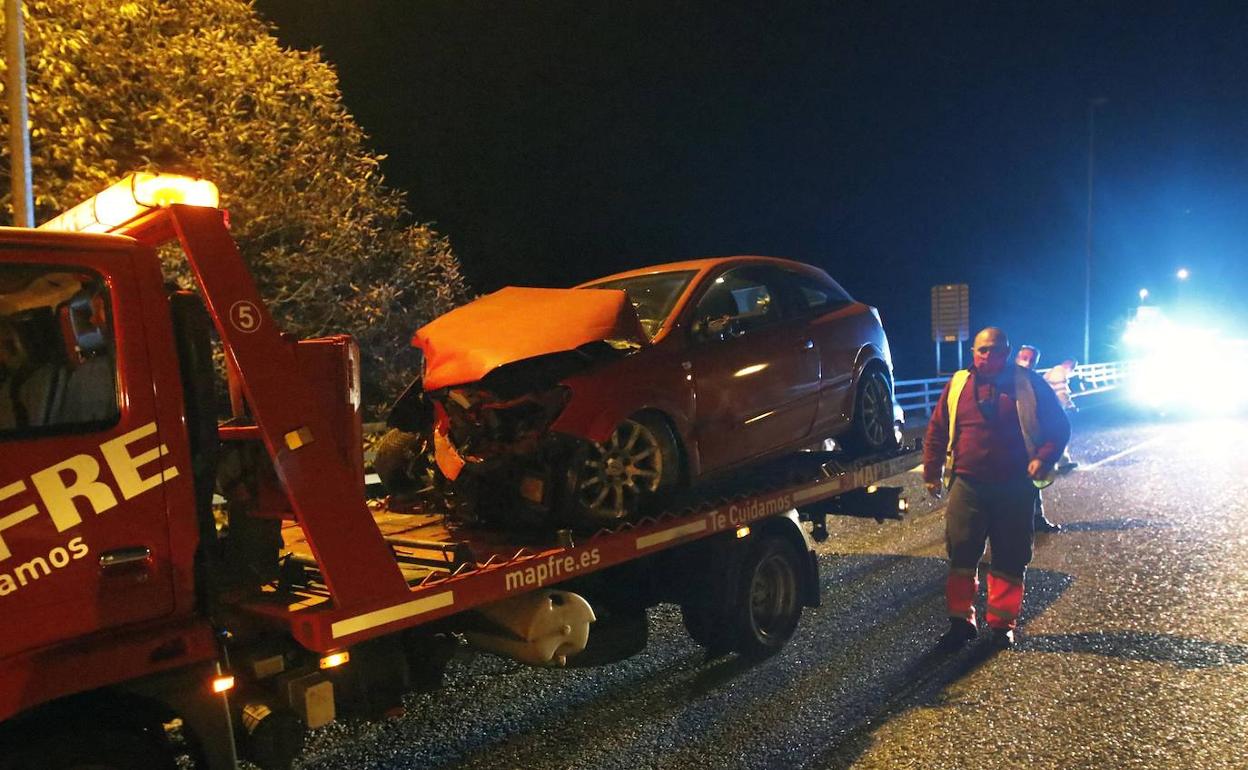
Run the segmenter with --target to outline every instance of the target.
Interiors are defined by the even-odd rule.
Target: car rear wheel
[[[860,380],[855,399],[852,430],[846,438],[846,447],[856,455],[869,455],[893,449],[898,443],[894,422],[892,395],[888,380],[877,368],[865,371]]]
[[[650,414],[639,414],[622,422],[605,442],[593,444],[575,475],[575,502],[578,515],[583,524],[601,525],[632,518],[648,509],[663,491],[673,487],[679,478],[679,456],[675,440],[669,427],[661,418]]]

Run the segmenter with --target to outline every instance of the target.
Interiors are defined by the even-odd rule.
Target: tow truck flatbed
[[[827,513],[875,518],[900,518],[906,508],[896,495],[881,501],[885,509],[830,506],[839,496],[870,488],[917,465],[921,452],[910,446],[885,456],[844,463],[829,453],[803,453],[742,484],[705,486],[675,500],[670,511],[581,537],[567,530],[521,535],[513,531],[449,525],[443,516],[388,508],[384,500],[370,503],[377,526],[392,550],[411,592],[405,600],[360,611],[343,612],[330,606],[330,593],[319,577],[311,548],[298,524],[289,521],[283,528],[285,548],[297,579],[265,586],[265,596],[244,606],[262,618],[286,626],[302,645],[324,653],[382,634],[433,621],[532,590],[551,586],[718,533],[736,532],[765,517],[791,512],[813,521],[817,534]]]

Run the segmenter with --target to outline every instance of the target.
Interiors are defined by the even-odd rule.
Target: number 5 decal
[[[230,322],[234,328],[243,333],[251,333],[256,331],[261,323],[261,315],[259,309],[253,302],[242,300],[234,303],[231,307],[229,313]]]

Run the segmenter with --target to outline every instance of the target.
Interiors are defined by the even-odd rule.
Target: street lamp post
[[[13,225],[19,227],[34,227],[33,200],[31,186],[32,175],[29,140],[23,17],[21,0],[5,0],[6,39],[5,44],[7,67],[6,87],[8,107],[11,190],[13,214]]]
[[[1088,156],[1086,238],[1085,249],[1085,305],[1083,359],[1085,363],[1090,362],[1090,308],[1092,245],[1093,202],[1095,114],[1095,109],[1105,103],[1107,99],[1099,97],[1088,100]]]

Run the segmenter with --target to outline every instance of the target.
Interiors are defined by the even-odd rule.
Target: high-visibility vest
[[[1013,374],[1015,387],[1015,402],[1021,430],[1029,458],[1033,458],[1039,445],[1040,429],[1035,391],[1026,370],[1015,365]],[[960,370],[953,374],[947,399],[948,425],[948,443],[946,457],[944,482],[947,488],[953,481],[954,457],[954,446],[956,435],[956,419],[959,399],[970,376],[970,370]],[[1042,489],[1052,484],[1055,477],[1055,471],[1051,470],[1044,479],[1032,480],[1035,486]]]

